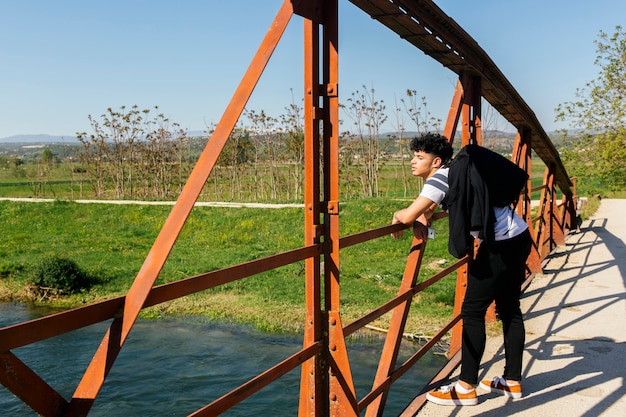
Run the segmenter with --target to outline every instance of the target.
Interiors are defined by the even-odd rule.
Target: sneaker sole
[[[509,391],[503,390],[486,385],[481,382],[480,384],[479,382],[479,387],[488,392],[490,392],[500,394],[514,399],[518,399],[522,397],[522,393],[516,393]]]
[[[426,399],[436,404],[441,405],[448,405],[452,406],[459,405],[478,405],[478,398],[468,399],[442,399],[437,397],[431,396],[431,394],[427,392]]]

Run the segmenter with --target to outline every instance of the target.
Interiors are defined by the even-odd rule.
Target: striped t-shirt
[[[517,236],[527,229],[527,225],[512,207],[494,207],[495,223],[494,228],[496,241],[505,240]],[[424,182],[424,185],[420,195],[429,199],[440,206],[449,189],[448,178],[449,168],[443,167],[438,170]],[[471,234],[477,237],[477,231]]]
[[[438,205],[440,205],[447,193],[449,188],[448,183],[448,176],[449,168],[444,167],[439,169],[425,181],[420,195],[429,199]]]

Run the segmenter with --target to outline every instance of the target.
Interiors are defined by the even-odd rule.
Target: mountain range
[[[0,143],[9,143],[13,144],[24,143],[36,143],[40,144],[59,143],[69,143],[73,144],[78,142],[78,139],[74,136],[59,136],[44,134],[22,134],[1,138],[0,139]],[[489,136],[502,137],[512,136],[510,133],[493,131],[489,133]],[[190,137],[205,136],[207,132],[199,131],[191,131],[186,133]],[[406,137],[411,137],[417,134],[417,132],[405,132],[402,134]],[[388,134],[392,136],[396,136],[396,134]]]
[[[43,134],[22,134],[20,135],[15,135],[8,137],[0,138],[0,143],[14,143],[12,144],[21,143],[69,143],[73,144],[79,142],[75,136],[58,136]]]
[[[74,144],[78,143],[78,139],[74,136],[69,135],[67,136],[59,136],[44,134],[22,134],[1,138],[0,139],[0,143],[11,144],[27,143],[32,144],[48,144],[57,143],[55,144],[63,143]],[[199,131],[190,131],[186,134],[190,137],[205,136],[207,132]]]

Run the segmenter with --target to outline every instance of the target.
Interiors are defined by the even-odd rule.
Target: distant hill
[[[0,144],[49,144],[53,143],[60,144],[58,143],[77,144],[79,140],[74,136],[57,136],[45,134],[21,134],[3,138],[0,138]],[[198,137],[207,136],[207,133],[202,131],[188,131],[187,133],[188,137]]]
[[[43,134],[21,134],[3,138],[0,138],[0,144],[46,144],[58,143],[78,144],[78,139],[74,136],[58,136]],[[491,130],[484,133],[486,138],[496,138],[500,140],[514,141],[515,137],[515,133]],[[205,137],[209,135],[203,131],[188,131],[187,133],[188,137]],[[406,131],[402,134],[406,138],[410,138],[417,135],[419,132],[411,132]],[[395,132],[380,134],[387,137],[397,137],[399,133]],[[548,132],[549,137],[557,134],[554,132]],[[456,137],[460,139],[460,132],[457,132]]]
[[[77,143],[78,141],[76,137],[72,136],[57,136],[42,134],[23,134],[21,135],[16,135],[4,138],[0,138],[0,143],[10,143],[14,144],[19,143],[35,143],[39,144],[58,143]]]

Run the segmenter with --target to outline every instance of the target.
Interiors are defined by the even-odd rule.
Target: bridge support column
[[[321,242],[323,249],[323,272],[320,267],[321,257],[306,260],[306,302],[305,347],[320,343],[320,354],[304,363],[302,367],[299,416],[358,416],[357,404],[340,314],[339,239],[339,120],[338,83],[338,0],[316,0],[305,3],[297,2],[296,12],[302,13],[304,20],[305,79],[304,104],[305,132],[305,240],[307,245]]]

